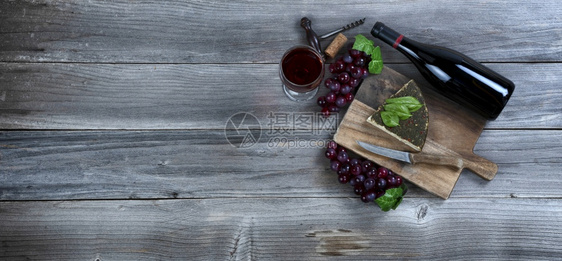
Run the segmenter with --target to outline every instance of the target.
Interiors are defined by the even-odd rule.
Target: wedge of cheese
[[[415,151],[421,151],[425,142],[427,134],[429,122],[429,115],[426,104],[421,91],[417,85],[412,79],[399,90],[389,98],[395,98],[409,96],[415,97],[423,106],[416,111],[411,113],[412,116],[408,119],[404,120],[400,120],[399,125],[395,127],[387,127],[383,122],[381,116],[381,112],[384,111],[384,104],[377,108],[374,114],[369,117],[367,121],[374,126],[386,132],[411,148]]]

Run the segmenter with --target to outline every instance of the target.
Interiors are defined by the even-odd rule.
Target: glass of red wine
[[[287,50],[283,56],[280,63],[280,78],[283,84],[283,89],[286,95],[293,101],[304,101],[312,99],[316,95],[318,88],[324,77],[324,60],[321,54],[311,47],[304,45],[298,45]]]

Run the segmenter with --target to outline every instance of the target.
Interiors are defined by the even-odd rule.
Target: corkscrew
[[[311,27],[311,21],[307,17],[303,17],[301,20],[301,26],[305,29],[307,37],[307,40],[310,46],[315,49],[318,53],[322,53],[322,48],[321,50],[320,42],[318,36]]]
[[[351,29],[356,27],[364,23],[366,19],[367,18],[363,18],[363,19],[358,20],[331,32],[327,33],[318,37],[321,39],[325,39],[343,31]]]
[[[320,53],[322,53],[320,42],[321,39],[325,39],[344,31],[354,28],[364,23],[366,18],[361,19],[346,25],[340,28],[323,35],[319,36],[314,31],[311,26],[311,20],[304,16],[301,20],[301,26],[305,29],[309,45],[315,49]]]

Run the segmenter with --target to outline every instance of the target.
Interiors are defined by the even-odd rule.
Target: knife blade
[[[462,158],[458,157],[443,155],[422,154],[418,153],[413,153],[396,150],[391,149],[378,146],[357,140],[358,145],[370,152],[378,155],[393,159],[411,164],[425,163],[429,164],[446,166],[456,168],[454,169],[459,169],[463,168],[463,162]]]

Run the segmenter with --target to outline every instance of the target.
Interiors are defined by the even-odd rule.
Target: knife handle
[[[440,155],[422,154],[410,154],[410,159],[412,163],[412,164],[421,163],[425,163],[429,164],[447,166],[452,167],[456,169],[461,169],[463,166],[463,161],[461,158],[457,157]]]

